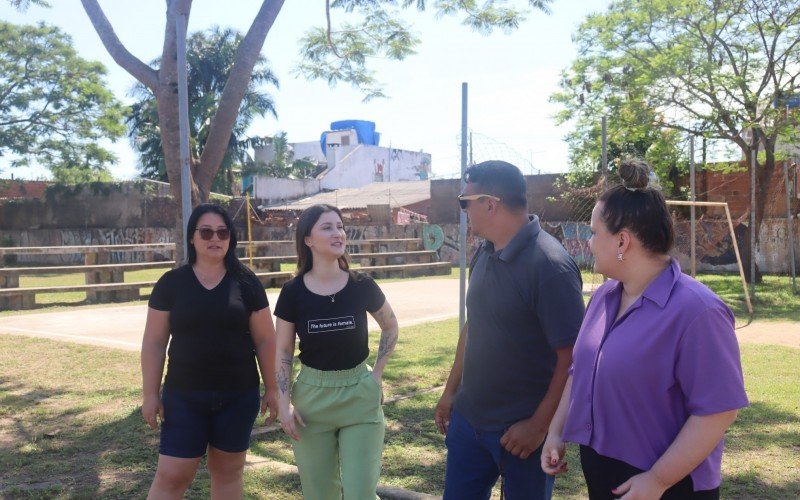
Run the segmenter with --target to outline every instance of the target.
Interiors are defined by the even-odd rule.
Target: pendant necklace
[[[337,292],[331,295],[326,295],[331,299],[331,303],[335,303],[335,295],[339,292]]]

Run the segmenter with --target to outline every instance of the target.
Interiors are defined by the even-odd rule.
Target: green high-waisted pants
[[[354,368],[338,371],[324,371],[302,366],[292,389],[292,401],[296,411],[306,423],[305,427],[297,425],[300,441],[293,441],[295,457],[305,500],[376,500],[376,488],[380,474],[385,426],[381,402],[381,388],[371,376],[371,369],[363,363]]]

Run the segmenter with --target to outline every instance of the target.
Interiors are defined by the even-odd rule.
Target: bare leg
[[[235,453],[224,452],[209,445],[208,452],[207,468],[211,477],[211,499],[239,499],[243,497],[243,470],[246,458],[246,451]]]
[[[148,500],[160,500],[181,499],[185,491],[191,484],[195,476],[198,466],[201,457],[193,458],[179,458],[159,454],[157,470],[152,484],[148,494]]]

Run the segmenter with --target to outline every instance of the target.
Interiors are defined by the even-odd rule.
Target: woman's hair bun
[[[621,160],[618,171],[624,187],[630,190],[645,189],[648,187],[649,180],[650,168],[644,160],[632,158]]]

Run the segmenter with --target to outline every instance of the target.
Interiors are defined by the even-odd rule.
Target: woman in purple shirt
[[[672,222],[662,194],[648,185],[649,167],[639,160],[625,160],[618,169],[623,183],[603,193],[592,212],[590,248],[595,259],[595,271],[611,278],[595,292],[588,307],[573,353],[573,367],[558,409],[552,421],[542,454],[542,468],[551,475],[566,471],[564,456],[566,440],[579,444],[582,467],[591,499],[621,498],[628,499],[693,499],[719,498],[723,436],[736,417],[738,409],[747,405],[732,312],[711,290],[680,271],[677,261],[668,256],[674,241]]]

